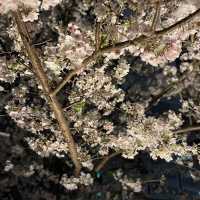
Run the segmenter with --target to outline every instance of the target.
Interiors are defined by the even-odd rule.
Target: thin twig
[[[200,9],[197,9],[197,10],[186,17],[175,23],[167,28],[164,29],[159,31],[156,31],[156,35],[160,36],[161,35],[172,32],[173,31],[178,28],[180,28],[186,24],[188,24],[190,22],[196,17],[200,14]]]
[[[188,73],[184,75],[178,80],[178,81],[169,85],[161,91],[158,95],[154,96],[152,100],[149,104],[149,106],[144,110],[147,112],[151,110],[153,106],[157,105],[158,102],[163,98],[168,96],[172,96],[173,91],[177,92],[178,91],[179,93],[179,90],[176,89],[185,81],[185,79],[189,78],[188,77]]]
[[[65,85],[67,83],[76,75],[80,74],[89,63],[91,63],[95,56],[97,56],[97,53],[100,51],[96,52],[95,52],[90,56],[85,59],[84,60],[80,66],[80,67],[68,73],[65,77],[61,82],[51,94],[53,96],[55,96]]]
[[[193,13],[179,21],[172,25],[168,27],[163,29],[164,30],[155,31],[152,35],[148,36],[142,35],[132,40],[122,41],[124,42],[115,43],[114,45],[110,45],[103,48],[101,48],[97,51],[94,51],[90,56],[85,59],[84,59],[79,68],[69,73],[64,79],[57,87],[52,93],[52,95],[56,95],[65,85],[66,83],[70,81],[72,77],[81,73],[87,66],[87,65],[96,60],[96,58],[105,53],[107,53],[111,52],[115,50],[119,50],[145,41],[148,40],[154,39],[165,34],[167,34],[173,31],[178,28],[180,28],[185,25],[185,24],[190,22],[196,17],[200,14],[200,8]]]
[[[95,172],[97,172],[101,170],[107,163],[109,160],[116,156],[121,154],[121,151],[117,152],[115,152],[109,155],[104,157],[102,161],[99,163],[95,169]]]
[[[143,184],[150,183],[157,183],[161,181],[160,179],[153,179],[149,180],[146,180],[142,182]]]
[[[192,126],[194,127],[189,127],[180,129],[172,132],[175,134],[178,134],[190,132],[196,131],[200,131],[200,126]]]
[[[48,39],[48,40],[42,42],[36,43],[31,44],[34,46],[41,46],[47,43],[52,41],[52,39]]]
[[[16,60],[17,63],[22,65],[26,67],[26,68],[32,72],[33,72],[33,70],[31,66],[26,64],[24,59],[22,58]]]
[[[56,97],[51,95],[51,90],[48,82],[48,78],[44,70],[41,62],[35,48],[31,45],[31,41],[26,25],[23,21],[20,11],[17,11],[13,13],[13,15],[15,19],[19,33],[23,42],[24,47],[27,54],[30,60],[36,76],[41,84],[44,92],[47,98],[49,104],[59,124],[60,128],[62,131],[64,137],[67,142],[68,145],[71,158],[75,166],[75,175],[79,175],[81,167],[80,160],[79,162],[78,155],[76,145],[71,134],[68,122],[65,118],[62,108]]]
[[[13,53],[15,51],[9,51],[5,52],[0,52],[0,56],[9,55]]]
[[[10,133],[2,132],[0,132],[0,137],[10,137]]]
[[[160,15],[160,9],[161,7],[160,2],[161,4],[160,0],[158,0],[156,3],[156,9],[152,23],[151,30],[153,32],[157,31],[156,30],[156,28]]]
[[[96,22],[95,31],[95,51],[98,51],[100,49],[101,43],[101,22]]]

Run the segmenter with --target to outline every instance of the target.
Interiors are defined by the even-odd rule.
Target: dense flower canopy
[[[61,93],[63,103],[62,108],[69,119],[73,135],[82,138],[78,142],[78,150],[82,165],[90,171],[93,169],[92,157],[108,155],[110,151],[121,152],[123,157],[133,159],[141,151],[147,151],[154,160],[159,158],[171,161],[180,157],[197,155],[197,144],[187,145],[187,135],[178,135],[176,131],[188,125],[198,125],[200,118],[199,85],[200,41],[199,22],[200,16],[196,15],[190,20],[181,21],[189,16],[200,9],[198,0],[155,1],[151,0],[116,0],[112,1],[104,0],[100,1],[86,0],[65,1],[55,0],[0,0],[0,14],[9,14],[13,11],[19,10],[22,14],[30,29],[30,34],[44,64],[45,71],[53,87],[57,84],[69,73],[80,68],[75,78],[64,87]],[[26,141],[35,152],[43,157],[47,157],[51,154],[61,157],[69,151],[68,147],[60,133],[59,127],[55,122],[55,117],[51,112],[41,88],[34,77],[34,73],[26,66],[30,64],[26,54],[22,53],[24,48],[18,32],[14,22],[7,27],[5,32],[12,41],[11,50],[20,53],[25,63],[19,63],[17,59],[12,55],[8,61],[6,56],[0,56],[0,80],[11,83],[16,79],[17,73],[20,73],[21,81],[19,87],[12,88],[12,96],[5,108],[10,117],[16,121],[19,126],[32,132],[36,137],[26,137]],[[93,183],[91,175],[82,173],[80,179],[74,179],[69,181],[69,177],[63,177],[63,185],[70,190],[77,188],[77,183],[88,185]],[[176,103],[180,106],[172,106],[155,114],[153,108],[163,101]],[[161,34],[157,34],[180,21],[180,25]],[[47,130],[53,134],[48,140],[42,133]],[[43,20],[42,11],[51,9],[43,15],[48,15],[49,20]],[[140,188],[138,180],[132,183],[136,189]],[[87,58],[95,55],[91,62],[86,63]],[[32,98],[30,90],[36,95]],[[140,37],[146,39],[136,41]],[[87,149],[89,144],[91,149]]]

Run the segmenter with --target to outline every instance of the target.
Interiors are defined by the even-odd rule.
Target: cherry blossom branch
[[[114,157],[121,154],[122,153],[120,150],[119,152],[115,152],[109,155],[104,157],[102,161],[99,163],[95,169],[95,172],[97,172],[101,170],[107,163],[109,161]]]
[[[173,133],[178,134],[189,132],[198,131],[200,131],[200,126],[193,126],[195,127],[190,127],[184,128],[174,131],[173,132]]]
[[[96,22],[95,33],[95,51],[98,51],[101,45],[101,22]]]
[[[178,28],[180,28],[186,24],[190,22],[196,17],[200,14],[200,9],[196,10],[196,11],[184,18],[172,25],[162,30],[156,31],[149,36],[143,35],[140,36],[134,39],[116,43],[114,45],[110,45],[103,48],[101,48],[97,51],[94,51],[90,56],[83,60],[83,61],[79,68],[69,73],[64,79],[57,87],[52,93],[52,95],[56,95],[65,85],[66,83],[70,81],[72,77],[81,73],[87,66],[87,65],[96,60],[96,58],[105,53],[109,53],[115,50],[119,50],[130,46],[133,45],[135,45],[139,43],[145,42],[149,40],[154,40],[154,39],[169,33],[173,31]]]
[[[61,82],[56,88],[57,89],[53,89],[55,90],[51,92],[51,95],[54,96],[64,87],[66,83],[67,83],[75,76],[80,74],[88,64],[92,62],[94,59],[95,58],[99,55],[98,54],[99,51],[96,52],[92,52],[94,53],[85,59],[83,61],[79,67],[79,68],[76,69],[68,73]]]
[[[27,54],[31,62],[33,70],[35,74],[35,75],[41,84],[49,104],[57,120],[64,137],[68,145],[69,150],[71,158],[75,166],[75,175],[78,176],[80,172],[81,168],[81,165],[78,156],[76,145],[72,136],[70,130],[68,123],[68,122],[65,118],[62,108],[56,97],[51,95],[51,90],[49,85],[48,78],[44,70],[40,59],[33,45],[31,45],[31,41],[26,25],[23,21],[21,14],[19,11],[17,11],[13,13],[13,18],[14,16],[17,26],[17,27]]]
[[[180,92],[180,91],[176,89],[180,87],[181,87],[181,86],[186,79],[187,79],[189,74],[187,73],[185,74],[181,77],[180,78],[177,82],[172,83],[165,88],[157,95],[153,97],[152,101],[150,102],[148,107],[144,110],[147,112],[151,110],[153,106],[157,105],[157,104],[161,99],[165,97],[170,96],[176,92]]]
[[[173,31],[178,28],[180,28],[186,24],[190,23],[192,20],[200,14],[200,9],[197,9],[197,10],[186,17],[175,23],[167,28],[164,29],[159,31],[156,31],[156,35],[159,36]]]
[[[153,32],[155,32],[158,21],[160,16],[161,2],[160,1],[162,0],[158,0],[155,4],[156,4],[156,9],[152,23],[151,30]]]
[[[123,152],[121,151],[117,152],[115,152],[111,154],[104,157],[100,163],[96,166],[95,171],[96,172],[97,172],[101,171],[104,166],[114,157],[119,155]],[[180,134],[190,132],[196,131],[200,131],[200,126],[193,126],[195,127],[190,127],[184,128],[177,130],[173,131],[174,134]]]

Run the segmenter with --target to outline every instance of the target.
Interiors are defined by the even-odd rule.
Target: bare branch
[[[151,110],[153,106],[157,105],[157,104],[162,98],[166,97],[171,96],[176,93],[180,93],[181,91],[179,90],[183,88],[181,85],[183,85],[183,82],[187,79],[189,74],[187,73],[185,74],[176,82],[172,83],[162,90],[158,95],[154,96],[150,103],[149,102],[149,106],[146,108],[146,112],[150,111]],[[176,89],[179,88],[180,88],[180,89]]]
[[[117,152],[115,152],[109,155],[104,157],[102,161],[99,163],[95,169],[96,172],[100,171],[107,163],[109,160],[116,156],[121,154],[121,151]]]
[[[95,33],[95,51],[98,51],[100,49],[101,43],[101,23],[100,22],[96,22]]]
[[[158,0],[156,3],[156,9],[152,23],[151,30],[153,32],[155,32],[158,21],[160,16],[160,11],[161,7],[160,3],[161,4],[160,0]]]
[[[174,131],[173,132],[173,133],[178,134],[190,132],[196,131],[200,131],[200,126],[193,126],[195,127],[190,127],[184,128]]]

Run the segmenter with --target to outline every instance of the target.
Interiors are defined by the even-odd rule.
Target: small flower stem
[[[68,122],[65,118],[62,108],[56,97],[56,96],[51,95],[51,90],[49,84],[48,78],[44,70],[40,59],[35,49],[31,44],[31,40],[25,23],[23,21],[20,11],[17,11],[13,13],[13,18],[14,16],[17,26],[17,27],[27,54],[31,62],[33,70],[42,87],[47,99],[50,106],[57,120],[64,137],[68,145],[69,150],[71,158],[75,166],[75,175],[78,176],[80,172],[81,168],[81,165],[78,156],[76,145],[70,131],[69,127]]]

